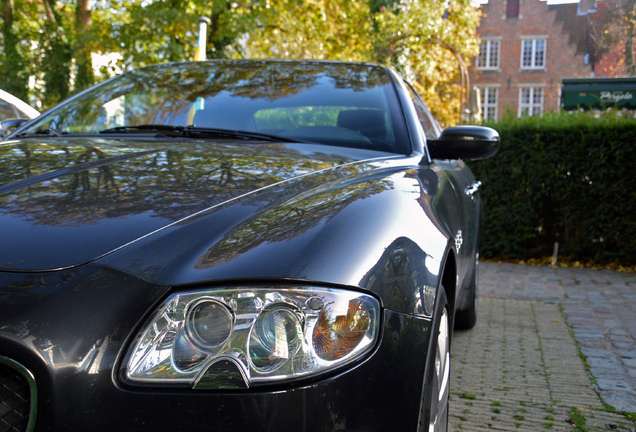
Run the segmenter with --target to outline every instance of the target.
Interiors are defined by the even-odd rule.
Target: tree
[[[480,13],[470,0],[447,2],[424,0],[383,1],[379,0],[309,0],[302,2],[294,0],[271,0],[252,4],[248,7],[238,7],[235,12],[236,20],[243,22],[242,28],[247,29],[247,37],[234,47],[234,57],[253,57],[298,58],[366,61],[391,65],[413,82],[443,124],[452,124],[458,121],[463,89],[461,85],[464,59],[474,56],[478,52],[476,29]]]
[[[4,54],[2,63],[0,84],[3,89],[13,94],[21,99],[27,99],[27,92],[28,74],[26,68],[26,60],[23,52],[25,48],[21,42],[17,24],[14,19],[15,6],[13,0],[3,0],[2,19],[3,17],[2,30]]]
[[[3,0],[2,21],[2,44],[4,49],[0,58],[1,70],[0,87],[25,100],[29,100],[29,77],[34,78],[36,88],[32,91],[38,95],[43,108],[47,108],[67,97],[73,92],[87,87],[94,82],[91,60],[91,51],[95,44],[90,35],[91,11],[91,0],[70,0],[66,1],[44,0],[39,1],[21,0]]]
[[[247,36],[241,43],[234,46],[234,56],[262,58],[289,58],[364,61],[372,60],[372,36],[373,20],[367,0],[309,0],[301,2],[294,0],[271,0],[263,2],[254,2],[250,7],[236,8],[236,20],[242,23],[238,26],[246,29]]]
[[[594,58],[598,67],[602,69],[602,74],[613,76],[636,76],[636,64],[634,58],[634,40],[636,36],[636,0],[612,0],[598,3],[598,13],[588,15],[590,27],[590,34],[595,47]]]
[[[461,69],[464,59],[474,56],[478,52],[476,30],[480,11],[468,0],[247,0],[239,2],[231,0],[206,1],[202,0],[44,0],[3,0],[3,70],[22,74],[20,79],[6,78],[19,88],[26,89],[26,77],[33,76],[41,80],[43,104],[46,108],[94,82],[91,64],[91,53],[118,53],[122,56],[118,64],[103,72],[107,76],[119,70],[162,62],[191,60],[196,46],[198,17],[209,17],[207,58],[233,57],[326,59],[374,62],[393,66],[415,84],[443,124],[451,124],[457,121],[463,90]],[[11,14],[13,1],[26,11],[16,23]],[[19,41],[34,41],[29,48]],[[15,91],[24,97],[25,90]]]
[[[464,99],[468,84],[465,80],[466,60],[477,54],[478,50],[476,29],[479,23],[480,11],[470,0],[458,0],[451,2],[445,2],[422,0],[402,0],[394,10],[384,9],[377,18],[379,33],[375,38],[376,56],[374,61],[393,65],[412,82],[443,126],[458,123],[461,104]]]
[[[43,0],[46,20],[42,27],[43,28],[42,37],[40,41],[43,52],[43,62],[48,66],[42,70],[45,86],[43,105],[48,108],[69,96],[72,56],[72,49],[69,34],[69,19],[65,4],[58,5],[55,0]]]
[[[103,2],[100,6],[99,20],[91,29],[92,36],[102,45],[95,51],[110,52],[121,52],[123,61],[120,66],[124,68],[144,66],[161,62],[192,60],[197,40],[197,22],[199,17],[209,17],[212,22],[208,29],[208,58],[227,58],[225,47],[237,39],[239,35],[235,26],[236,22],[231,17],[233,1],[221,0],[210,2],[199,0],[159,0],[144,2],[125,0],[112,0]]]
[[[90,32],[92,17],[90,0],[77,0],[76,11],[76,20],[75,24],[76,30],[76,38],[74,50],[74,58],[76,59],[77,67],[76,89],[80,90],[88,87],[94,83],[94,75],[92,65]]]

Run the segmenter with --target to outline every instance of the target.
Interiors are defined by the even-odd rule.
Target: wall
[[[538,0],[489,0],[488,4],[482,5],[482,18],[478,33],[482,39],[491,37],[500,38],[500,67],[496,70],[477,70],[474,60],[471,71],[471,83],[479,87],[493,86],[498,88],[498,118],[502,116],[507,109],[513,109],[516,114],[519,107],[520,87],[530,86],[543,88],[543,112],[559,109],[561,78],[588,77],[592,71],[591,65],[585,65],[585,54],[575,42],[566,22],[557,18],[557,7],[568,7],[576,17],[577,5],[548,6],[546,2]],[[538,70],[522,70],[521,63],[522,39],[529,36],[546,37],[546,50],[545,67]],[[513,13],[519,12],[517,17],[506,17],[507,13]]]

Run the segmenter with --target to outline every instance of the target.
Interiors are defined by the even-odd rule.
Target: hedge
[[[471,162],[470,166],[476,178],[484,182],[480,192],[484,204],[484,215],[481,242],[482,257],[493,259],[540,259],[552,255],[555,242],[559,242],[559,255],[567,260],[633,266],[636,260],[636,120],[622,117],[615,112],[599,118],[583,113],[552,113],[537,117],[513,118],[509,116],[498,122],[487,124],[500,132],[501,144],[499,152],[491,159]]]

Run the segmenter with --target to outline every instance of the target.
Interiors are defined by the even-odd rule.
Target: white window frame
[[[528,114],[530,116],[543,114],[545,97],[544,86],[540,85],[527,85],[519,88],[518,118]],[[527,92],[528,96],[528,101],[524,103],[524,92]]]
[[[480,86],[481,107],[483,120],[497,120],[498,118],[499,86]],[[492,102],[489,100],[494,93],[494,101]],[[489,115],[489,112],[492,112],[492,115]]]
[[[547,49],[547,37],[543,36],[533,36],[531,37],[524,37],[521,41],[521,51],[520,68],[523,70],[542,70],[546,69]],[[526,48],[529,43],[529,62],[525,63],[526,57]],[[538,56],[542,44],[542,54],[539,58]]]
[[[476,59],[476,67],[480,70],[499,70],[501,62],[500,54],[501,50],[501,38],[489,38],[487,37],[482,39],[480,46],[480,51]],[[483,57],[485,60],[485,64],[480,64]],[[493,54],[495,60],[493,63]],[[485,52],[481,51],[485,48]]]

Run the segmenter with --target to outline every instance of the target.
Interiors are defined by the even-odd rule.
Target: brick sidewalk
[[[635,334],[632,320],[636,299],[636,276],[608,272],[523,266],[510,264],[482,263],[480,277],[480,299],[478,323],[473,330],[455,333],[453,342],[450,421],[452,430],[480,431],[484,430],[517,431],[551,430],[556,431],[602,431],[609,430],[636,431],[636,423],[625,415],[608,412],[604,403],[618,410],[636,412],[630,409],[636,401],[632,394],[635,378],[629,362]],[[588,373],[578,351],[587,352]]]

